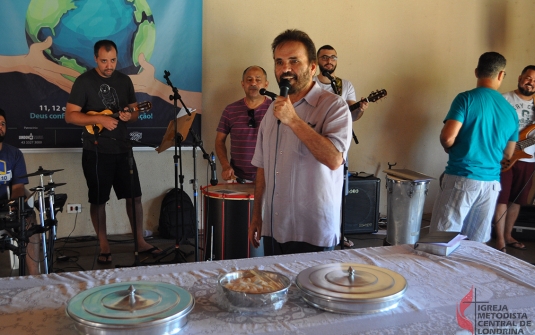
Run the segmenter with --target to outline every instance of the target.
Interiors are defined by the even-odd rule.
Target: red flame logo
[[[470,305],[472,301],[473,297],[473,286],[466,296],[462,298],[456,312],[457,321],[459,326],[464,329],[470,331],[473,335],[474,333],[473,325],[472,322],[464,315],[465,311]]]

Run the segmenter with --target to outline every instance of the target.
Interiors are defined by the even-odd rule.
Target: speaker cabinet
[[[535,206],[531,205],[526,206],[521,206],[518,217],[513,228],[512,232],[512,236],[516,239],[520,240],[524,239],[535,240]]]
[[[379,211],[380,187],[380,179],[373,177],[361,178],[351,176],[348,182],[348,193],[346,197],[344,234],[373,233],[378,231]]]

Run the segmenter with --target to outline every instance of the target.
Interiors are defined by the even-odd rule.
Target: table
[[[195,307],[188,316],[188,322],[181,334],[331,334],[460,334],[464,331],[460,324],[473,324],[476,334],[487,334],[497,329],[526,334],[535,333],[535,266],[477,242],[463,241],[458,249],[447,257],[433,255],[413,249],[412,245],[403,245],[257,258],[141,267],[6,278],[0,279],[0,334],[74,335],[73,321],[64,313],[68,300],[83,290],[105,284],[129,281],[159,281],[175,284],[188,290],[195,297]],[[348,315],[326,312],[310,306],[302,299],[294,284],[289,290],[289,300],[279,311],[263,314],[249,314],[231,313],[220,308],[216,291],[216,279],[219,274],[240,269],[255,268],[283,273],[293,280],[302,270],[315,265],[340,262],[353,262],[384,267],[399,273],[407,280],[408,288],[399,306],[392,310],[376,314],[360,315]],[[458,306],[467,306],[465,311]],[[473,296],[466,296],[472,290]]]

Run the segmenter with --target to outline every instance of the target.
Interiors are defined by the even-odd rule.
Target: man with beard
[[[506,247],[524,250],[526,248],[524,244],[515,240],[511,235],[512,230],[519,213],[521,205],[525,205],[529,204],[528,195],[531,188],[527,186],[532,180],[533,174],[535,170],[535,144],[524,149],[524,152],[532,156],[531,158],[524,158],[519,160],[508,170],[501,173],[500,180],[502,189],[499,195],[494,216],[496,239],[496,249],[506,252]],[[518,88],[513,91],[502,94],[508,102],[515,108],[519,121],[519,130],[522,131],[528,126],[532,126],[535,120],[535,116],[533,95],[535,94],[535,65],[529,65],[524,68],[518,79]],[[535,137],[535,129],[533,129],[527,134],[528,137]]]
[[[2,202],[11,200],[15,200],[25,195],[26,192],[24,184],[28,184],[28,177],[20,178],[27,173],[24,157],[20,150],[4,142],[7,128],[6,117],[4,110],[0,109],[0,199]],[[26,248],[26,264],[29,275],[39,275],[39,267],[40,243],[39,234],[34,234],[29,237],[29,242]],[[36,224],[36,218],[35,213],[33,213],[25,219],[28,227]]]
[[[321,88],[330,92],[334,93],[333,85],[335,86],[338,93],[348,104],[350,106],[358,102],[357,101],[355,90],[351,82],[340,78],[335,75],[335,71],[337,67],[337,61],[338,59],[336,50],[331,45],[324,45],[318,49],[317,56],[318,58],[319,74],[314,77],[314,81],[318,83]],[[368,106],[368,102],[362,102],[360,106],[351,112],[353,121],[356,121],[361,118]],[[328,74],[331,78],[325,75],[323,74]]]
[[[477,80],[477,88],[458,94],[455,98],[445,119],[440,136],[440,142],[449,157],[445,171],[440,180],[440,190],[434,205],[430,225],[430,231],[443,231],[460,232],[472,241],[487,242],[490,238],[492,218],[500,188],[500,161],[504,158],[511,158],[518,136],[518,117],[513,108],[497,90],[505,77],[506,60],[500,53],[488,52],[480,56],[475,73]]]
[[[337,61],[338,59],[336,50],[331,45],[324,45],[318,49],[317,54],[318,60],[319,74],[314,77],[314,81],[323,89],[339,95],[351,106],[357,103],[356,93],[354,87],[350,81],[340,78],[335,75],[335,71],[337,67]],[[352,120],[356,121],[362,117],[364,112],[368,107],[368,102],[364,101],[360,105],[359,107],[351,111]],[[354,246],[353,242],[344,236],[344,246],[350,248]]]
[[[127,215],[133,232],[135,227],[138,252],[151,254],[155,257],[162,253],[160,249],[147,243],[143,236],[143,212],[141,200],[142,193],[136,164],[133,160],[133,174],[128,173],[131,169],[129,154],[131,150],[128,133],[127,123],[136,121],[139,115],[136,98],[132,81],[127,75],[115,70],[117,63],[117,48],[115,42],[108,40],[100,40],[94,44],[94,58],[97,66],[80,75],[74,82],[66,107],[65,122],[84,127],[83,140],[82,166],[87,185],[91,220],[99,241],[100,249],[97,262],[104,265],[112,263],[111,250],[107,237],[106,218],[106,203],[109,199],[112,186],[118,199],[125,199]],[[119,115],[116,119],[105,114],[91,114],[87,112],[100,112],[110,110]],[[86,126],[93,126],[93,135],[88,131]],[[96,124],[100,124],[103,128],[101,134]],[[132,194],[134,199],[134,206],[132,202]]]
[[[289,86],[288,96],[278,96],[270,106],[261,124],[252,164],[258,168],[255,187],[253,217],[249,230],[249,241],[258,248],[260,237],[264,237],[264,255],[273,255],[333,250],[340,240],[340,224],[341,192],[343,181],[343,163],[351,141],[351,121],[347,103],[340,97],[323,90],[312,79],[317,67],[316,50],[313,42],[307,34],[298,30],[286,30],[274,39],[272,45],[275,77],[281,86]]]
[[[241,182],[246,181],[254,181],[256,173],[256,168],[251,164],[251,160],[254,153],[258,131],[258,127],[272,101],[259,93],[259,89],[268,87],[267,75],[264,69],[259,66],[250,66],[244,70],[242,77],[241,85],[245,93],[245,97],[227,106],[223,112],[217,129],[217,133],[215,143],[215,149],[222,168],[222,175],[223,179],[228,181],[237,180]],[[227,157],[226,138],[230,134],[231,143],[230,148],[230,163]]]

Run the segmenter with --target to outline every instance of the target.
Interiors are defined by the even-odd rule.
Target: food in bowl
[[[226,288],[233,291],[247,293],[259,293],[259,294],[275,292],[280,290],[284,288],[284,284],[279,281],[259,272],[260,271],[251,270],[245,274],[241,277],[234,279],[223,285]]]

